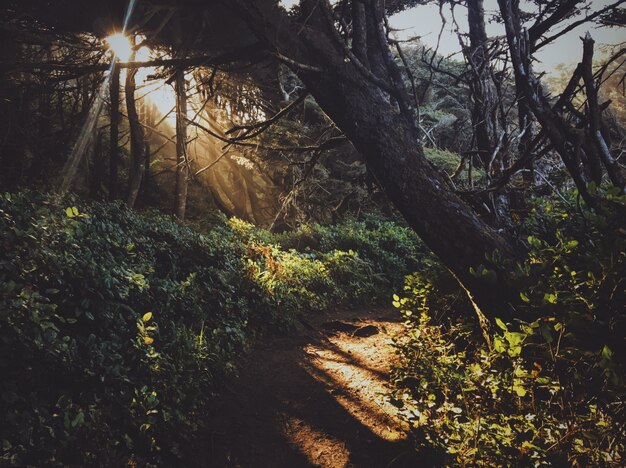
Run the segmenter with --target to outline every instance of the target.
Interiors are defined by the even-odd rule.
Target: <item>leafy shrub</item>
[[[289,309],[301,309],[322,310],[334,305],[353,305],[359,301],[386,300],[393,288],[401,285],[406,274],[426,264],[428,253],[413,231],[390,220],[371,218],[359,221],[350,219],[336,225],[324,226],[317,224],[301,226],[297,231],[274,234],[233,217],[228,224],[248,246],[248,271],[251,278]]]
[[[623,429],[626,423],[626,388],[624,384],[624,293],[626,232],[621,215],[624,199],[617,194],[609,194],[606,207],[601,213],[574,213],[566,204],[552,200],[537,201],[535,214],[528,223],[529,256],[515,271],[523,305],[517,315],[526,319],[507,323],[497,319],[492,349],[482,340],[471,319],[447,320],[450,315],[433,320],[432,315],[440,307],[451,309],[454,298],[439,290],[436,282],[417,274],[408,278],[403,297],[396,296],[394,302],[406,319],[407,331],[397,342],[402,361],[394,375],[395,389],[391,397],[403,418],[409,423],[416,447],[431,455],[434,463],[450,465],[522,465],[623,466],[626,440]]]
[[[426,147],[424,148],[425,156],[438,167],[446,172],[450,176],[454,174],[458,168],[462,158],[457,154],[443,149]],[[484,179],[485,175],[484,168],[472,168],[474,181]],[[462,184],[469,184],[469,178],[466,166],[459,175],[457,181]]]
[[[233,352],[245,344],[251,311],[262,316],[264,303],[241,272],[243,249],[225,226],[203,237],[161,216],[137,216],[120,205],[92,205],[87,212],[72,206],[66,210],[51,198],[35,194],[5,195],[0,200],[0,228],[2,243],[0,262],[1,295],[0,338],[1,399],[3,460],[18,464],[116,463],[134,453],[155,461],[178,453],[184,440],[197,430],[199,407],[213,389],[216,377],[228,371]]]
[[[0,195],[0,427],[0,464],[46,466],[69,465],[178,465],[186,459],[186,447],[202,429],[203,408],[219,390],[221,377],[233,371],[235,354],[267,326],[287,327],[294,313],[356,303],[388,294],[392,283],[383,277],[392,271],[396,278],[406,272],[418,251],[405,229],[381,222],[348,235],[356,250],[337,250],[330,241],[324,249],[299,251],[282,247],[276,236],[235,219],[227,223],[218,219],[202,234],[156,214],[137,215],[120,204],[83,204],[72,198],[63,200],[36,193]],[[335,238],[335,230],[346,232],[348,227],[326,228],[315,226],[324,239]],[[386,247],[367,237],[377,235],[376,230],[386,229]],[[403,259],[388,251],[397,245],[404,245]]]

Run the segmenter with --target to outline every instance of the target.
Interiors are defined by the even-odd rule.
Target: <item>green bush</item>
[[[443,170],[450,176],[452,176],[458,168],[461,161],[461,157],[455,153],[444,149],[424,147],[425,157],[439,168]],[[484,179],[485,175],[484,169],[480,168],[472,168],[473,172],[473,178],[474,182]],[[464,184],[469,184],[469,178],[466,166],[458,176],[457,182]]]
[[[393,284],[385,276],[401,277],[416,260],[419,249],[405,229],[380,221],[369,227],[357,223],[358,233],[346,226],[314,228],[323,234],[324,246],[303,251],[283,247],[276,236],[241,221],[216,218],[204,235],[157,214],[138,215],[121,204],[91,204],[34,193],[0,195],[0,421],[0,464],[47,466],[65,465],[118,466],[129,463],[137,464],[178,465],[188,456],[184,448],[202,431],[204,406],[213,398],[224,375],[233,372],[236,353],[268,326],[287,327],[295,313],[353,304],[388,295]],[[354,250],[337,250],[340,240],[349,237]],[[386,229],[385,246],[372,239]],[[389,250],[403,245],[402,259]]]
[[[236,218],[230,220],[229,225],[247,245],[249,274],[253,280],[288,308],[322,310],[334,305],[353,305],[359,301],[387,301],[392,289],[401,285],[406,274],[429,264],[428,253],[413,231],[390,220],[372,217],[362,220],[350,219],[336,225],[324,226],[317,224],[301,226],[298,230],[279,234],[273,234]]]
[[[245,343],[252,311],[262,320],[264,299],[254,292],[253,284],[241,274],[243,249],[225,226],[203,237],[161,216],[137,216],[119,204],[90,206],[87,211],[36,194],[4,195],[0,200],[0,229],[2,244],[0,259],[0,348],[1,398],[3,461],[19,464],[115,463],[136,453],[154,462],[178,453],[183,442],[198,429],[199,407],[213,389],[216,377],[229,370],[233,353]]]
[[[458,298],[440,290],[436,282],[417,274],[408,278],[403,297],[396,296],[394,302],[406,318],[407,332],[397,340],[401,361],[394,375],[395,389],[391,398],[411,428],[416,447],[432,456],[433,463],[449,465],[518,466],[623,466],[626,447],[626,387],[624,381],[625,332],[624,297],[626,236],[622,218],[624,197],[608,193],[604,211],[578,213],[566,204],[548,199],[537,201],[534,215],[526,226],[530,251],[526,261],[516,267],[515,275],[523,306],[518,307],[518,316],[525,319],[507,323],[497,319],[491,349],[481,337],[471,317],[461,318],[452,311]],[[447,313],[433,320],[433,312],[447,307]]]

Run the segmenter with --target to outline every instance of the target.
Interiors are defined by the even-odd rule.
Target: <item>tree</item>
[[[120,103],[120,69],[119,64],[116,60],[111,67],[111,73],[109,85],[110,105],[110,119],[109,162],[109,200],[113,200],[117,197],[118,185],[119,147],[119,133],[120,113],[119,109]]]
[[[299,20],[288,17],[285,11],[269,2],[251,2],[237,0],[229,2],[244,19],[260,41],[299,76],[321,107],[364,157],[370,169],[396,207],[425,242],[441,259],[466,289],[480,309],[491,315],[506,315],[509,310],[507,304],[514,300],[515,295],[507,281],[507,268],[486,258],[496,251],[504,263],[516,261],[516,249],[512,241],[486,223],[454,191],[447,178],[424,157],[415,118],[415,110],[404,87],[401,73],[393,58],[385,36],[383,3],[379,1],[359,1],[358,14],[353,20],[352,37],[358,38],[350,48],[337,29],[331,6],[327,1],[303,1],[300,5]],[[481,264],[493,273],[482,275],[473,273]]]
[[[249,1],[245,0],[192,2],[177,13],[178,27],[170,25],[168,14],[148,6],[140,24],[148,31],[157,30],[150,40],[175,46],[181,58],[167,62],[178,72],[178,161],[177,210],[183,214],[186,189],[185,129],[181,75],[184,68],[210,63],[211,59],[189,57],[190,53],[232,53],[247,48],[254,51],[254,62],[280,61],[291,69],[306,86],[322,109],[364,157],[371,173],[385,190],[389,198],[425,242],[443,261],[468,291],[479,307],[492,316],[505,316],[517,299],[517,292],[509,285],[510,267],[524,253],[512,236],[491,226],[457,193],[447,177],[424,157],[415,102],[404,87],[407,79],[390,50],[385,19],[386,9],[397,11],[418,1],[397,1],[386,4],[381,0],[344,0],[331,5],[328,0],[302,0],[295,11],[289,14],[274,0]],[[537,92],[529,66],[532,52],[555,38],[560,32],[548,37],[550,26],[574,14],[578,1],[558,2],[545,2],[524,43],[518,11],[505,17],[508,42],[514,65],[518,92],[542,126],[541,130],[565,162],[581,193],[591,204],[594,200],[586,195],[586,179],[576,165],[577,146],[572,144],[572,126],[562,118],[549,102]],[[485,51],[485,34],[481,34],[480,11],[474,10],[477,16],[473,49]],[[208,31],[203,20],[207,15],[224,18],[216,28]],[[74,27],[89,28],[89,19],[73,20]],[[482,98],[477,87],[477,108],[485,107],[486,97]],[[487,67],[488,57],[482,56],[477,66]],[[493,135],[488,135],[489,145],[481,143],[484,147],[493,147]],[[526,129],[529,119],[525,118],[522,127]]]
[[[178,71],[175,76],[176,102],[176,167],[175,214],[178,219],[182,221],[185,219],[187,196],[189,171],[189,163],[187,157],[187,88],[184,71]]]
[[[131,157],[131,164],[129,174],[129,184],[127,198],[126,202],[129,207],[134,207],[144,177],[146,156],[147,149],[144,128],[139,118],[135,96],[136,85],[134,80],[138,69],[129,69],[127,73],[125,87],[126,104],[130,129]],[[134,53],[132,59],[134,59]]]
[[[597,207],[597,202],[592,193],[588,190],[589,174],[594,172],[591,167],[601,168],[600,162],[605,166],[614,185],[620,189],[624,190],[624,181],[621,168],[610,155],[607,147],[599,131],[599,110],[597,100],[597,91],[590,75],[591,60],[593,52],[593,42],[587,39],[584,60],[575,71],[565,91],[554,106],[549,101],[539,81],[532,68],[532,63],[528,58],[531,52],[537,49],[537,41],[549,31],[550,27],[563,18],[574,13],[577,2],[573,1],[558,5],[546,19],[536,21],[528,31],[523,27],[518,3],[511,0],[498,0],[501,14],[505,27],[509,51],[515,75],[518,94],[523,97],[540,125],[543,132],[559,155],[575,183],[580,195],[590,207]],[[559,112],[570,100],[582,76],[587,75],[587,87],[588,111],[586,115],[574,110],[577,118],[591,128],[586,136],[581,136],[575,127]],[[543,44],[555,37],[554,35],[543,40]]]

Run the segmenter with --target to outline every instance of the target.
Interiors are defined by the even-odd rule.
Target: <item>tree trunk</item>
[[[598,92],[593,75],[592,65],[593,67],[594,41],[588,32],[583,40],[582,75],[586,90],[587,100],[589,132],[593,143],[598,154],[607,171],[609,177],[614,186],[618,187],[623,191],[626,184],[626,175],[623,169],[617,161],[613,158],[608,145],[602,133],[602,118],[601,111],[598,99]]]
[[[502,120],[498,126],[498,113],[500,100],[504,97],[499,95],[498,83],[496,81],[489,51],[489,42],[485,25],[485,14],[483,0],[467,0],[469,35],[469,48],[465,48],[464,54],[470,70],[469,89],[473,103],[472,114],[472,121],[479,158],[485,171],[488,183],[501,175],[505,165],[505,155],[508,151],[508,136],[505,111],[502,109]],[[492,208],[494,219],[502,226],[511,225],[509,195],[503,189],[489,195],[489,202]]]
[[[120,104],[120,68],[116,58],[116,62],[112,66],[109,86],[110,96],[110,130],[109,153],[109,200],[113,200],[117,199],[118,183],[119,145],[118,140],[119,140]]]
[[[532,69],[531,63],[525,60],[532,45],[529,41],[527,31],[523,30],[518,10],[514,6],[512,0],[498,0],[506,31],[508,45],[519,93],[525,97],[529,107],[541,125],[543,131],[561,158],[572,178],[581,196],[589,206],[596,207],[596,201],[590,194],[587,188],[587,182],[580,168],[580,146],[573,130],[566,122],[555,113],[544,95],[543,90]]]
[[[467,2],[470,46],[468,50],[465,50],[466,59],[470,67],[471,76],[470,81],[470,92],[473,100],[472,121],[475,132],[477,149],[484,169],[490,174],[493,154],[496,145],[496,123],[493,117],[496,106],[496,95],[495,86],[491,78],[491,67],[488,50],[488,40],[485,27],[484,10],[483,0],[472,0]]]
[[[189,168],[189,163],[187,155],[187,94],[185,77],[183,70],[176,73],[176,79],[175,83],[177,100],[176,109],[176,186],[175,215],[182,222],[185,218],[188,184]]]
[[[90,172],[89,185],[89,190],[91,198],[96,199],[100,199],[102,184],[102,177],[104,168],[103,161],[103,134],[98,130],[95,139],[95,146],[93,150],[93,158]]]
[[[137,109],[137,104],[135,98],[135,92],[136,88],[135,77],[137,73],[137,69],[129,69],[126,76],[125,89],[126,104],[130,129],[131,161],[129,176],[129,185],[126,203],[131,209],[135,205],[142,182],[145,170],[146,148],[144,129],[140,121]]]
[[[260,40],[265,42],[271,49],[283,52],[287,48],[291,52],[289,64],[305,84],[320,106],[350,140],[365,159],[370,170],[385,190],[389,198],[403,215],[409,224],[458,279],[478,307],[490,317],[508,317],[511,311],[508,303],[515,302],[517,295],[507,281],[509,272],[503,263],[516,261],[516,254],[512,243],[481,220],[473,210],[455,194],[446,177],[426,159],[415,128],[397,103],[402,95],[389,89],[375,77],[380,77],[380,67],[364,70],[353,54],[346,58],[346,50],[327,31],[300,24],[295,26],[277,11],[272,12],[244,0],[236,0],[237,8]],[[504,262],[494,262],[486,258],[496,251]],[[474,274],[481,264],[491,272]],[[368,55],[369,62],[378,61],[373,50]]]
[[[154,105],[144,101],[144,110],[146,126],[146,149],[145,156],[144,179],[142,185],[141,184],[140,198],[142,204],[147,204],[151,191],[151,168],[152,148],[151,143],[153,135],[152,129],[156,123],[154,117],[156,111],[153,107]]]

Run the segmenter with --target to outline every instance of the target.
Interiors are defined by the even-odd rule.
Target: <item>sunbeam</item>
[[[104,104],[105,97],[115,62],[113,59],[108,73],[99,88],[97,93],[94,97],[85,121],[63,169],[63,174],[61,179],[60,192],[62,194],[66,193],[70,188],[75,178],[79,166],[87,152],[87,148],[89,147],[93,140],[97,123]],[[121,61],[127,61],[132,54],[132,46],[125,33],[138,0],[130,0],[124,19],[122,32],[111,35],[106,40],[117,58]]]

